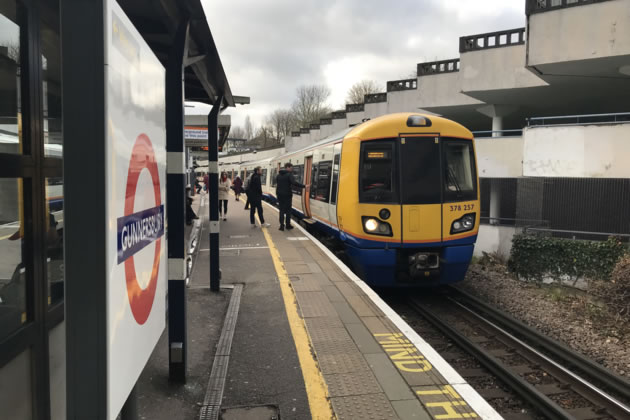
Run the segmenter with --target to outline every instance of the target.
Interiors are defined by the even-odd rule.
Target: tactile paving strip
[[[336,311],[328,299],[327,295],[323,292],[296,292],[296,294],[301,311],[304,318],[311,317],[323,317],[336,316]]]
[[[297,292],[322,291],[322,286],[327,284],[313,277],[305,277],[309,275],[303,275],[299,276],[290,276],[291,284],[292,288]]]
[[[370,369],[364,357],[359,353],[348,353],[350,354],[341,353],[339,354],[325,354],[317,357],[321,371],[325,374],[336,374],[356,372],[364,371]]]
[[[355,419],[370,420],[387,420],[398,419],[389,401],[383,393],[369,395],[351,396],[331,398],[332,405],[338,420],[351,420]]]
[[[346,336],[342,336],[336,340],[331,340],[313,341],[313,346],[315,349],[317,356],[319,357],[323,355],[330,354],[359,353],[356,345],[349,335],[346,332]]]
[[[344,326],[337,318],[325,317],[327,318],[311,318],[314,319],[326,319],[326,322],[307,322],[311,320],[308,318],[306,323],[307,330],[312,342],[329,341],[342,340],[351,339],[351,338]]]
[[[378,393],[383,392],[377,381],[373,373],[369,370],[365,370],[363,371],[339,374],[324,375],[325,380],[328,387],[329,395],[333,397],[356,395],[361,395]]]

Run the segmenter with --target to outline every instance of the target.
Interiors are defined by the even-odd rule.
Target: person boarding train
[[[279,207],[279,218],[280,226],[279,230],[284,231],[286,226],[287,231],[293,229],[291,222],[292,196],[293,192],[292,187],[295,186],[302,189],[306,186],[296,181],[292,173],[293,165],[287,162],[276,177],[276,195],[278,199]]]

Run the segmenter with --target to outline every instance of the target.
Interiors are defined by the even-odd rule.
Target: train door
[[[399,143],[400,172],[402,225],[402,242],[407,243],[438,243],[442,241],[442,193],[440,171],[441,162],[440,155],[440,138],[437,134],[423,135],[404,134],[400,136]]]
[[[341,143],[334,145],[333,154],[333,160],[331,174],[331,188],[329,196],[330,197],[329,201],[330,205],[328,207],[329,215],[328,219],[334,227],[338,227],[337,218],[337,199],[338,185],[340,165],[341,149]]]
[[[312,187],[310,183],[312,175],[312,161],[314,157],[310,156],[305,157],[304,172],[304,179],[303,183],[307,186],[306,187],[302,196],[302,210],[305,218],[311,218],[312,216],[310,208],[310,190]]]

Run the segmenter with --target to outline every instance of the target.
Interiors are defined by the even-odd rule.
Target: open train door
[[[302,210],[305,218],[309,219],[312,218],[310,207],[310,194],[312,171],[312,161],[314,157],[310,156],[305,157],[304,173],[303,182],[306,186],[306,187],[301,197],[302,199]]]
[[[440,139],[439,134],[401,134],[399,140],[399,151],[402,216],[402,241],[406,243],[440,243],[442,239],[442,197],[440,172],[441,168]]]

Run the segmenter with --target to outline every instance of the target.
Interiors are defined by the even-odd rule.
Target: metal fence
[[[620,113],[613,113],[591,114],[577,115],[559,116],[537,117],[526,118],[527,126],[552,126],[561,125],[566,126],[575,125],[598,124],[606,124],[630,122],[630,112],[624,112]]]
[[[525,28],[516,28],[516,29],[493,32],[468,36],[460,37],[460,44],[459,49],[460,53],[489,49],[505,47],[525,44]]]
[[[599,3],[610,0],[526,0],[526,15],[530,15],[536,13],[546,12],[565,8],[579,6],[596,3]]]
[[[610,236],[630,238],[630,179],[580,178],[531,178],[481,178],[481,213],[482,221],[525,228],[529,231],[546,232],[553,236],[581,239],[603,240]]]

